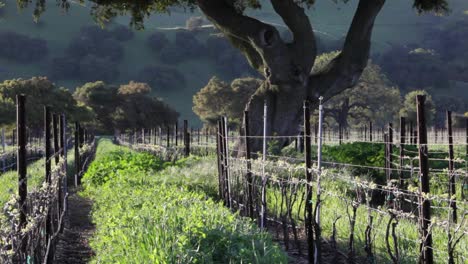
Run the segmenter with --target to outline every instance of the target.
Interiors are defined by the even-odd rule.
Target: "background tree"
[[[302,114],[301,115],[303,99],[312,99],[312,107],[317,106],[317,97],[322,96],[327,100],[356,84],[367,63],[370,51],[372,30],[377,16],[386,0],[360,0],[340,54],[321,72],[310,74],[317,54],[315,35],[309,19],[303,9],[313,6],[315,0],[270,0],[274,10],[283,20],[293,34],[294,41],[289,43],[282,39],[278,30],[273,26],[247,15],[245,11],[249,8],[261,8],[261,2],[257,0],[171,0],[167,1],[129,0],[90,0],[96,4],[91,9],[97,21],[104,22],[117,15],[131,14],[131,25],[142,29],[144,19],[153,13],[168,11],[171,6],[184,6],[188,8],[198,7],[215,26],[229,39],[231,43],[242,51],[253,68],[266,78],[266,82],[254,93],[246,107],[251,113],[252,135],[261,135],[263,128],[261,121],[264,101],[268,101],[269,109],[267,119],[267,134],[289,135],[297,133]],[[440,12],[449,10],[447,0],[414,0],[414,7],[419,11],[433,10]],[[45,1],[37,1],[35,16],[40,15],[45,9]],[[256,142],[252,147],[252,151],[261,150],[261,142]],[[20,6],[27,6],[30,0],[17,0]],[[61,0],[65,8],[70,6],[68,0]],[[279,143],[283,146],[288,143],[285,138]]]
[[[34,128],[42,128],[43,124],[43,113],[44,105],[49,105],[54,113],[63,113],[67,115],[68,120],[72,122],[77,120],[77,116],[83,117],[88,116],[86,107],[79,106],[68,89],[56,87],[52,82],[45,77],[35,77],[26,80],[20,79],[7,80],[0,84],[0,93],[2,98],[11,100],[14,103],[17,94],[25,94],[27,97],[27,112],[28,110],[27,121],[28,125]]]
[[[232,94],[229,86],[230,85],[216,77],[212,77],[206,86],[193,96],[193,110],[195,114],[197,114],[202,121],[210,125],[215,125],[218,119],[222,116],[227,115],[228,109],[227,111],[228,105],[226,102]]]
[[[128,128],[140,128],[144,127],[151,128],[161,125],[173,123],[177,120],[179,114],[160,99],[150,96],[151,92],[150,84],[131,81],[127,84],[119,86],[109,85],[102,81],[89,83],[77,88],[74,94],[74,98],[81,104],[91,109],[96,118],[90,122],[92,126],[96,128],[98,132],[106,134],[112,134],[116,129],[120,130]]]
[[[206,86],[201,89],[193,98],[193,111],[209,126],[214,126],[220,117],[224,116],[228,117],[230,127],[236,127],[240,125],[242,121],[244,106],[255,91],[262,84],[261,80],[253,78],[240,78],[233,80],[230,85],[216,77],[212,77]]]
[[[13,124],[15,122],[16,112],[15,103],[12,99],[3,97],[4,96],[0,96],[0,125],[4,126],[7,125]]]
[[[397,115],[400,108],[400,93],[398,88],[392,86],[390,82],[387,78],[381,71],[380,67],[372,63],[368,63],[356,86],[341,93],[324,104],[326,122],[330,125],[339,125],[343,130],[351,126],[362,126],[371,121],[378,126],[382,126],[389,122],[393,121]],[[331,59],[330,54],[326,54],[317,58],[319,62],[323,59]]]
[[[95,116],[91,124],[97,131],[107,133],[113,132],[113,121],[111,116],[119,102],[117,94],[118,86],[109,85],[102,81],[95,82],[87,83],[80,87],[77,87],[73,95],[74,98],[81,104],[90,108]]]
[[[400,116],[406,117],[407,122],[413,122],[415,125],[417,121],[416,102],[416,95],[426,95],[425,107],[425,111],[426,121],[427,125],[431,125],[434,123],[435,111],[435,105],[430,94],[423,90],[415,90],[405,95],[402,107],[400,111]]]
[[[128,84],[120,86],[118,90],[119,103],[116,108],[112,116],[116,129],[127,129],[152,128],[175,123],[180,115],[168,105],[158,98],[150,96],[151,88],[148,84],[135,82],[132,81]]]

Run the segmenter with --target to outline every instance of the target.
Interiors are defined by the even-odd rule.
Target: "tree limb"
[[[346,89],[354,86],[357,82],[367,64],[370,52],[372,31],[376,17],[385,3],[385,0],[360,0],[351,25],[346,38],[341,54],[331,61],[322,71],[312,75],[309,78],[309,85],[308,96],[311,97],[323,96],[326,101]]]
[[[305,13],[303,8],[301,7],[292,0],[270,0],[276,13],[280,15],[285,24],[286,24],[293,34],[294,41],[290,46],[291,51],[295,53],[296,60],[302,62],[301,66],[304,71],[310,72],[314,63],[317,54],[315,35],[309,19]]]
[[[225,33],[236,37],[247,42],[258,42],[262,40],[261,32],[267,30],[276,30],[273,26],[262,22],[256,19],[238,13],[234,7],[222,0],[197,0],[198,5],[208,18],[210,20],[221,30]]]

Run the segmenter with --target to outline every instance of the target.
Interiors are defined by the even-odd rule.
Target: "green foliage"
[[[387,77],[382,72],[378,65],[369,62],[356,85],[335,96],[328,101],[324,103],[325,117],[325,122],[330,126],[335,126],[340,123],[343,128],[354,125],[361,126],[371,121],[378,125],[382,126],[387,123],[393,121],[397,115],[400,108],[400,93],[398,87],[393,87]],[[335,58],[341,53],[337,51],[325,53],[317,57],[313,70],[313,72],[320,72]],[[318,113],[313,115],[318,116]]]
[[[273,140],[269,140],[267,144],[268,144],[267,153],[270,155],[278,156],[281,155],[282,151],[282,147],[279,141],[275,139],[271,139]],[[277,136],[276,132],[274,135],[275,136]]]
[[[405,96],[402,109],[400,111],[400,116],[406,117],[406,121],[415,123],[417,122],[416,99],[417,95],[426,95],[425,106],[425,112],[426,122],[428,126],[432,125],[434,120],[435,110],[434,103],[430,94],[423,90],[416,90],[409,93]]]
[[[178,117],[178,113],[160,99],[155,97],[150,97],[151,87],[145,83],[132,82],[122,85],[118,88],[112,85],[108,85],[101,81],[92,83],[88,83],[76,89],[74,96],[76,100],[93,111],[96,117],[91,123],[100,133],[112,133],[114,129],[127,129],[147,127],[154,127],[175,122]]]
[[[206,123],[210,125],[215,125],[218,119],[222,116],[228,116],[230,124],[235,126],[240,124],[242,119],[244,109],[249,99],[261,84],[261,80],[253,78],[243,78],[235,79],[230,85],[216,77],[212,77],[206,86],[201,89],[193,98],[193,111]]]
[[[80,118],[82,122],[91,117],[88,109],[77,104],[69,90],[62,87],[59,88],[53,83],[45,77],[35,77],[26,80],[20,79],[7,80],[0,84],[0,94],[3,99],[2,107],[6,113],[11,113],[14,109],[11,103],[15,101],[16,95],[23,94],[27,96],[27,104],[26,109],[27,113],[27,122],[31,127],[38,128],[43,127],[43,117],[44,105],[49,105],[54,113],[64,113],[70,121],[74,121]],[[15,117],[14,114],[4,120],[7,124],[13,122]]]
[[[348,143],[336,146],[324,145],[322,151],[322,156],[325,161],[327,161],[371,167],[383,167],[385,159],[384,154],[384,144],[356,143]],[[377,171],[373,169],[363,168],[356,168],[351,169],[354,175],[367,175],[373,180],[378,183],[384,183],[385,181],[383,171]]]
[[[183,177],[183,181],[178,180],[178,172],[188,172],[199,160],[190,158],[177,162],[176,166],[167,166],[164,170],[154,171],[162,168],[161,161],[155,161],[155,157],[145,154],[134,153],[123,147],[120,152],[104,151],[98,145],[98,153],[102,153],[93,163],[83,179],[86,187],[85,191],[94,201],[93,220],[96,225],[96,232],[91,242],[91,246],[96,253],[93,263],[116,263],[123,259],[130,263],[287,263],[287,258],[267,233],[261,232],[253,223],[234,214],[222,205],[207,197],[204,192],[190,187],[191,177]],[[108,178],[106,182],[96,181],[97,185],[93,183],[95,178],[103,179],[103,176]],[[109,147],[109,141],[104,141],[105,147]],[[113,163],[112,167],[102,163]]]
[[[112,152],[100,157],[99,162],[94,162],[87,171],[83,179],[86,184],[95,187],[102,185],[119,174],[126,173],[125,170],[131,168],[132,172],[139,172],[143,171],[147,172],[159,170],[161,169],[163,162],[159,160],[155,159],[153,155],[146,153],[136,153],[121,150]]]
[[[194,10],[198,1],[192,0],[169,0],[159,1],[137,0],[89,0],[95,4],[91,10],[92,14],[99,23],[105,24],[113,18],[119,15],[130,15],[130,25],[138,29],[144,28],[144,20],[155,13],[169,13],[172,7],[183,7],[190,10]],[[447,13],[449,9],[447,0],[413,0],[413,7],[419,12],[424,12]],[[257,9],[262,8],[262,4],[261,0],[235,0],[227,2],[231,5],[240,13],[248,8]],[[45,1],[41,0],[36,0],[36,5],[34,11],[34,17],[37,19],[46,9]],[[300,0],[296,2],[308,8],[313,6],[316,0]],[[69,9],[71,0],[57,0],[58,4],[65,9]],[[32,1],[30,0],[16,0],[20,8],[26,8]],[[347,2],[350,0],[338,0],[334,2]],[[84,3],[84,0],[79,1]]]

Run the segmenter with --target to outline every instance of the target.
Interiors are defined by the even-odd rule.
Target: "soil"
[[[54,263],[61,264],[75,264],[88,263],[94,254],[89,245],[89,241],[95,229],[94,225],[92,223],[90,215],[92,206],[92,202],[88,199],[79,196],[76,190],[70,190],[70,195],[68,198],[68,213],[65,218],[65,222],[64,231],[60,234],[56,249],[56,253]]]

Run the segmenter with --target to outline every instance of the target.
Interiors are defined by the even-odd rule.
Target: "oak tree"
[[[356,84],[368,61],[371,45],[371,37],[375,20],[386,0],[360,0],[347,34],[340,55],[330,62],[321,72],[310,74],[317,55],[316,40],[312,25],[305,11],[314,5],[315,0],[270,0],[274,10],[282,19],[293,35],[293,40],[289,42],[284,41],[276,27],[246,14],[246,10],[252,8],[261,9],[262,1],[254,0],[89,0],[95,4],[90,10],[97,20],[105,23],[115,16],[125,14],[131,16],[131,25],[141,28],[146,17],[159,12],[168,12],[170,7],[184,7],[190,9],[199,8],[205,15],[229,40],[232,44],[243,52],[252,67],[259,71],[266,79],[250,99],[246,107],[251,113],[251,135],[261,135],[263,130],[261,119],[265,100],[270,108],[267,117],[267,134],[292,135],[297,133],[302,114],[302,104],[304,99],[309,99],[313,107],[317,106],[319,95],[327,100]],[[414,6],[420,12],[427,11],[444,12],[448,10],[448,2],[444,0],[413,0]],[[45,0],[36,0],[36,9],[35,16],[39,16],[45,9]],[[70,0],[57,0],[65,9],[70,7]],[[19,6],[27,6],[32,0],[17,0]],[[252,144],[252,152],[261,149],[260,142]],[[286,138],[281,142],[282,146],[288,143]]]

